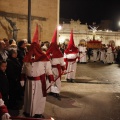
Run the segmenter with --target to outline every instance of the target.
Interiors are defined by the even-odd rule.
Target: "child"
[[[0,91],[2,95],[3,101],[4,101],[6,106],[8,105],[8,101],[9,89],[9,85],[7,77],[5,71],[7,67],[7,62],[5,61],[0,61]]]
[[[10,116],[8,112],[7,108],[4,104],[4,101],[2,100],[2,96],[0,92],[0,120],[9,120]]]

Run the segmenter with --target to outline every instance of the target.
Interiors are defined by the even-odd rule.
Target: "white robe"
[[[46,97],[43,97],[42,88],[42,84],[40,80],[31,80],[27,79],[26,81],[25,88],[24,104],[24,112],[28,113],[29,114],[31,115],[29,116],[34,116],[36,114],[42,114],[44,111],[46,99]],[[51,65],[50,61],[38,61],[40,62],[35,62],[31,64],[32,63],[25,63],[23,64],[23,68],[22,73],[24,73],[27,75],[25,76],[30,76],[35,77],[40,76],[46,73],[48,75],[52,75]]]
[[[80,62],[86,62],[86,54],[87,50],[85,46],[82,46],[82,48],[80,52],[81,52],[80,55]]]
[[[100,53],[101,53],[100,56],[100,61],[103,61],[105,64],[106,54],[105,50],[101,50]]]
[[[112,48],[110,46],[107,50],[106,55],[106,63],[114,63],[114,56],[112,50]]]
[[[53,72],[54,79],[57,81],[51,87],[48,92],[53,92],[53,93],[60,93],[61,90],[61,78],[59,77],[59,71],[58,71],[58,68],[55,67],[52,67],[52,72]],[[58,65],[59,64],[61,67],[64,67],[65,66],[65,63],[64,63],[64,58],[62,57],[61,58],[52,58],[51,63],[54,66],[54,65]],[[51,84],[47,81],[47,88]],[[62,71],[62,69],[59,70]],[[58,79],[56,80],[57,77]],[[59,77],[59,78],[58,77]]]
[[[97,51],[99,50],[94,49],[93,52],[93,61],[97,61]]]
[[[67,72],[69,72],[71,73],[66,74],[66,79],[75,79],[76,69],[76,59],[79,58],[79,53],[74,54],[76,53],[72,54],[73,53],[68,54],[64,53],[64,58],[70,60],[74,60],[72,61],[68,61]],[[72,72],[70,71],[74,71]]]

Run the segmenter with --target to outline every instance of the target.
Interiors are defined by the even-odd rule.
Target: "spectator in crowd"
[[[3,39],[3,40],[5,43],[5,50],[7,50],[8,52],[9,46],[9,40],[6,38]]]
[[[23,61],[24,57],[25,56],[27,51],[26,48],[26,42],[23,40],[22,40],[18,42],[18,49],[17,53],[18,51],[18,56],[17,56],[19,61],[21,65],[23,65]]]
[[[9,48],[7,49],[11,50],[12,49],[17,50],[17,45],[15,40],[14,39],[10,39],[9,42]]]
[[[9,84],[5,71],[7,67],[7,62],[5,61],[0,61],[0,92],[2,95],[2,97],[4,101],[6,106],[8,106],[8,102],[9,92]]]
[[[21,91],[20,87],[21,87],[19,80],[20,82],[21,68],[22,67],[17,58],[17,51],[16,51],[12,49],[12,50],[9,51],[9,55],[7,61],[7,67],[6,72],[9,83],[9,108],[14,109],[18,109],[17,100],[17,98],[20,98],[20,89]]]
[[[0,60],[6,60],[8,57],[8,52],[5,50],[6,48],[5,42],[2,40],[0,42]]]

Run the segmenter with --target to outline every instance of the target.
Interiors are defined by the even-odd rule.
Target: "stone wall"
[[[47,41],[45,40],[51,41],[52,36],[54,31],[57,26],[58,20],[59,20],[58,15],[59,13],[58,8],[58,4],[59,0],[30,0],[32,1],[31,6],[32,17],[31,28],[31,37],[32,39],[35,29],[37,23],[39,26],[39,39],[43,40],[41,41]],[[18,40],[22,39],[26,39],[27,37],[27,18],[28,4],[28,0],[0,0],[0,38],[8,38],[10,39],[12,35],[12,29],[9,23],[8,22],[5,18],[6,17],[14,22],[16,22],[16,25],[19,30],[18,29],[18,34],[17,36]]]

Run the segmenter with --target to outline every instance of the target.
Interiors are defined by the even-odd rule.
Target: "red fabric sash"
[[[42,74],[40,77],[42,85],[43,98],[44,96],[45,98],[47,94],[46,93],[46,78],[45,74]]]
[[[30,80],[34,80],[32,81],[36,80],[34,81],[40,80],[40,76],[36,77],[32,77],[28,76],[26,77]]]
[[[52,65],[53,68],[57,68],[58,70],[59,75],[57,76],[60,76],[60,80],[61,78],[61,69],[62,69],[60,64],[56,64],[58,65]]]
[[[76,57],[75,59],[67,59],[68,62],[71,62],[76,61]]]
[[[43,74],[41,75],[36,77],[32,77],[28,76],[26,77],[30,80],[36,81],[40,80],[42,84],[42,89],[43,97],[46,97],[46,79],[45,74]]]

